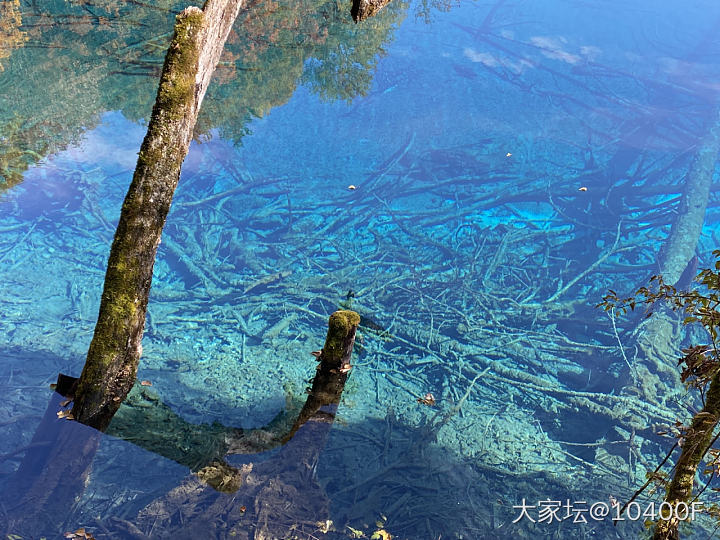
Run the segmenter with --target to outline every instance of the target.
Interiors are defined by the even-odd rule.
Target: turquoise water
[[[173,20],[183,4],[98,2],[2,2],[0,44],[0,293],[4,358],[0,364],[0,479],[4,487],[0,523],[10,535],[54,538],[83,527],[97,538],[273,538],[260,531],[267,523],[286,526],[283,538],[350,538],[383,530],[397,539],[500,538],[625,538],[643,535],[642,519],[593,519],[581,509],[631,497],[675,441],[658,435],[701,403],[681,386],[675,366],[679,348],[703,337],[673,326],[651,337],[657,350],[644,350],[642,316],[619,318],[615,325],[596,305],[609,288],[629,294],[660,270],[673,225],[685,211],[681,201],[697,148],[711,147],[717,109],[720,9],[712,2],[683,3],[547,1],[392,4],[376,18],[356,26],[348,21],[349,5],[319,2],[251,4],[241,15],[206,100],[159,248],[138,376],[146,400],[163,404],[187,429],[177,440],[144,447],[138,435],[100,436],[81,426],[65,438],[68,461],[87,455],[89,472],[76,499],[48,470],[35,470],[29,458],[39,435],[69,421],[40,424],[47,409],[51,421],[60,401],[49,388],[59,372],[79,376],[96,319],[108,251],[145,129]],[[317,365],[310,352],[322,347],[330,313],[349,306],[363,316],[351,374],[329,433],[300,432],[287,446],[255,454],[231,453],[224,461],[246,474],[246,487],[225,494],[205,485],[183,460],[169,457],[196,424],[261,429],[283,411],[296,411]],[[717,194],[712,184],[700,236],[684,238],[700,268],[711,266],[718,219]],[[541,501],[558,501],[564,520],[517,519],[523,499],[536,519]],[[713,520],[701,519],[689,534],[713,535]],[[16,517],[35,512],[49,516],[31,528]],[[19,496],[33,480],[53,494]],[[641,497],[642,506],[661,500],[661,491]],[[437,404],[418,403],[429,391]]]

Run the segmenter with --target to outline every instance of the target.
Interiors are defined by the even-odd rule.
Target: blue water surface
[[[349,5],[319,2],[251,4],[243,10],[208,93],[159,248],[135,394],[119,412],[132,420],[102,435],[56,414],[68,405],[49,388],[59,373],[80,376],[97,316],[108,252],[145,131],[177,4],[103,1],[36,3],[5,0],[6,46],[0,41],[0,332],[5,338],[0,366],[0,477],[4,492],[0,521],[9,536],[53,538],[82,529],[96,538],[385,538],[427,540],[458,538],[629,538],[643,535],[645,516],[630,513],[614,527],[612,518],[672,448],[674,425],[702,406],[699,395],[682,386],[677,365],[681,348],[708,339],[669,314],[655,327],[635,312],[613,320],[597,305],[610,288],[627,296],[659,272],[679,287],[691,287],[696,270],[714,265],[718,216],[717,183],[720,8],[713,2],[598,2],[577,0],[397,3],[357,26],[349,18]],[[293,417],[306,398],[331,312],[350,307],[361,315],[352,369],[333,423],[307,423],[287,445],[263,447],[283,411]],[[199,464],[181,457],[225,429],[245,430],[253,444],[231,446],[221,463]],[[711,538],[718,524],[709,515],[698,515],[683,537]],[[643,511],[661,503],[664,487],[646,490],[635,504]],[[158,421],[142,408],[164,411]],[[701,500],[718,502],[709,488]]]

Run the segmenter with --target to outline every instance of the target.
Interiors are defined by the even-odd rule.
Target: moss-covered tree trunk
[[[720,107],[714,115],[713,124],[694,155],[687,177],[678,217],[673,224],[667,241],[663,247],[660,258],[660,270],[667,283],[675,283],[680,277],[688,262],[694,255],[705,218],[705,213],[716,162],[720,151]],[[720,373],[711,380],[703,409],[693,417],[690,428],[683,441],[681,453],[675,467],[675,471],[665,498],[674,509],[680,503],[690,503],[694,482],[698,467],[708,449],[720,417]],[[639,346],[643,351],[652,350],[652,344],[663,331],[671,332],[671,323],[665,318],[655,318],[653,326],[648,326],[639,340]],[[652,540],[677,540],[679,522],[675,519],[658,520]]]
[[[689,429],[683,441],[681,454],[676,464],[674,474],[666,495],[665,499],[674,510],[679,503],[690,504],[695,477],[700,463],[710,446],[713,436],[713,432],[720,419],[720,373],[712,378],[706,398],[706,403],[702,410],[694,416]],[[688,515],[684,509],[674,512],[673,516],[669,515],[658,521],[654,533],[653,540],[679,540],[678,527],[680,522],[673,517]]]
[[[156,99],[147,134],[142,144],[133,180],[125,199],[109,258],[97,324],[75,395],[73,414],[77,420],[103,431],[134,384],[139,360],[154,263],[162,232],[192,135],[201,103],[229,32],[242,4],[242,0],[207,0],[203,10],[191,6],[178,15],[172,42],[167,54]]]
[[[207,487],[186,491],[184,484],[157,503],[164,505],[177,503],[174,492],[190,497],[177,504],[208,509],[202,513],[177,525],[171,514],[166,514],[167,522],[158,524],[158,513],[142,514],[140,524],[148,531],[162,529],[169,533],[178,525],[177,536],[205,538],[219,536],[210,532],[222,524],[243,519],[236,527],[257,527],[255,538],[289,538],[296,523],[328,516],[328,499],[314,478],[314,468],[319,460],[348,376],[359,315],[351,311],[338,311],[331,315],[327,335],[311,391],[301,412],[294,421],[290,411],[285,411],[264,427],[246,431],[219,425],[191,424],[174,414],[144,387],[130,395],[107,432],[190,468]],[[60,395],[75,385],[73,378],[61,375],[54,396],[17,472],[9,479],[0,495],[0,529],[27,538],[37,538],[60,533],[69,508],[82,496],[94,457],[101,440],[101,433],[76,422],[57,419],[65,397]],[[225,461],[226,455],[262,453],[283,446],[273,459],[260,460],[251,467],[235,468]],[[219,499],[215,491],[238,494],[231,499]],[[253,499],[257,501],[248,512],[240,507]],[[252,481],[248,482],[248,470],[254,471]],[[183,515],[190,516],[196,512],[182,510]],[[289,502],[293,512],[286,510]],[[132,536],[131,531],[120,527]]]

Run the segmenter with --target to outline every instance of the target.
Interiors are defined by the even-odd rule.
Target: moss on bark
[[[134,176],[122,207],[121,215],[111,249],[97,324],[76,392],[73,415],[81,422],[103,431],[134,384],[141,351],[141,344],[156,252],[179,178],[182,164],[187,154],[202,99],[230,29],[242,4],[241,0],[209,0],[203,10],[191,6],[178,15],[173,38],[167,54],[147,134],[141,147]]]
[[[720,374],[716,374],[711,381],[704,408],[694,416],[689,429],[683,441],[681,455],[676,464],[674,476],[669,486],[665,499],[674,510],[681,503],[688,504],[691,500],[694,482],[698,467],[711,444],[714,430],[720,419]],[[678,521],[674,516],[687,514],[683,510],[675,511],[672,517],[668,511],[664,509],[665,514],[662,519],[657,522],[652,540],[679,540]]]

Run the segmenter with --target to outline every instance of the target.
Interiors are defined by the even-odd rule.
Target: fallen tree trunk
[[[678,218],[673,224],[661,261],[661,271],[667,283],[673,283],[678,280],[687,263],[694,255],[704,220],[706,207],[716,163],[720,149],[720,108],[717,108],[714,123],[695,155],[689,171]],[[720,419],[720,374],[716,374],[712,379],[705,397],[703,409],[694,416],[681,446],[681,453],[675,466],[675,470],[664,500],[668,502],[676,517],[664,515],[656,523],[652,540],[679,540],[678,507],[684,504],[686,508],[692,500],[694,485],[698,467],[712,444],[714,431]],[[650,348],[658,330],[663,324],[665,329],[670,330],[672,326],[664,319],[658,318],[653,327],[646,328],[637,343],[644,351]]]
[[[720,150],[720,107],[715,112],[712,125],[696,151],[686,178],[685,186],[678,210],[679,215],[672,225],[670,233],[661,251],[659,259],[659,272],[667,283],[677,283],[689,262],[693,258],[705,219],[705,213],[710,193],[715,166]]]
[[[679,207],[679,214],[672,224],[670,232],[658,256],[659,274],[663,276],[665,283],[674,284],[678,282],[694,256],[705,219],[705,214],[716,163],[720,149],[720,108],[718,108],[708,132],[698,146],[685,179],[685,185]],[[678,341],[676,317],[661,311],[640,325],[636,332],[640,359],[646,361],[636,364],[636,370],[643,364],[652,367],[654,371],[667,377],[675,386],[680,387],[680,377],[676,362],[678,355],[677,345]],[[644,397],[650,402],[657,402],[659,397],[656,388],[645,390]]]
[[[174,36],[166,57],[159,87],[147,134],[142,144],[133,180],[124,201],[119,222],[111,249],[97,324],[75,395],[73,414],[78,421],[104,431],[114,414],[133,386],[142,349],[141,344],[156,253],[183,162],[187,154],[202,101],[229,32],[242,4],[242,0],[208,0],[202,11],[196,7],[187,8],[177,16]]]

